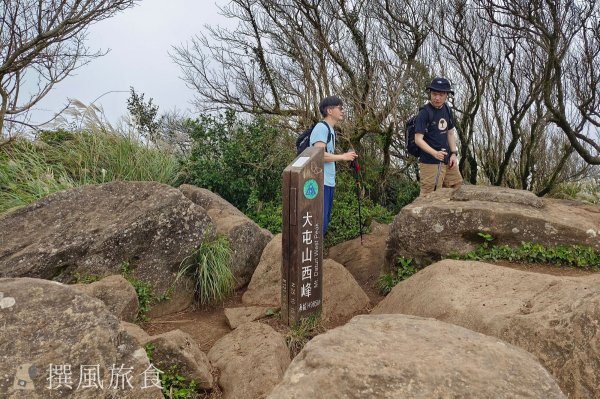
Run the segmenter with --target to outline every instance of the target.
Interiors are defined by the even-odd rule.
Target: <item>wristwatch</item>
[[[456,150],[454,151],[450,151],[450,155],[454,154],[454,155],[458,156],[458,151]]]

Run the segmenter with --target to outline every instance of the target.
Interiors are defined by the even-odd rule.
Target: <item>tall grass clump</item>
[[[205,239],[197,250],[196,250],[182,262],[182,266],[178,274],[177,279],[187,276],[191,277],[194,283],[195,296],[198,304],[205,305],[221,302],[233,293],[236,285],[236,281],[230,269],[230,264],[232,251],[229,244],[227,237],[220,235],[211,240]]]
[[[36,201],[54,192],[74,187],[78,184],[63,164],[54,162],[48,158],[47,154],[31,142],[24,140],[14,140],[0,147],[0,214],[12,208],[23,206]]]
[[[79,132],[60,130],[42,132],[36,140],[16,139],[3,143],[0,147],[0,214],[16,207],[27,205],[55,192],[83,185],[104,183],[117,180],[128,181],[154,181],[170,184],[174,184],[178,170],[178,162],[174,155],[148,146],[140,142],[122,135],[99,128],[94,128]]]
[[[53,147],[57,152],[58,157],[62,159],[81,184],[94,184],[117,180],[126,181],[154,181],[172,185],[175,181],[178,168],[178,163],[174,155],[149,146],[130,138],[100,130],[92,132],[83,132],[76,135],[74,140],[65,141],[61,146]]]

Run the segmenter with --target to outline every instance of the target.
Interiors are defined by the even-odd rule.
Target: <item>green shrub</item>
[[[152,284],[140,280],[135,278],[128,262],[124,261],[121,266],[122,274],[124,278],[128,280],[130,284],[134,287],[138,299],[139,307],[137,318],[137,322],[143,322],[148,320],[147,314],[150,310],[151,305],[154,299]]]
[[[193,277],[196,300],[202,305],[208,305],[208,304],[222,301],[233,293],[236,285],[235,279],[230,269],[231,249],[227,237],[223,236],[218,236],[213,240],[207,240],[203,241],[199,248],[182,262],[182,266],[178,274],[177,279],[185,275]]]
[[[285,168],[294,158],[293,145],[288,135],[263,118],[255,118],[250,121],[238,120],[233,112],[227,112],[224,116],[214,117],[205,115],[196,120],[187,122],[192,133],[193,145],[189,158],[184,161],[178,183],[187,183],[205,188],[218,194],[242,211],[251,214],[260,214],[261,204],[281,202],[282,173]],[[274,223],[270,220],[267,224]]]
[[[259,201],[257,194],[254,190],[251,194],[247,205],[245,214],[261,227],[266,229],[274,234],[282,233],[282,210],[283,206],[282,199],[272,201],[264,202]]]
[[[186,378],[180,375],[177,369],[177,365],[172,365],[167,371],[160,370],[160,380],[163,396],[168,399],[183,399],[199,397],[199,393],[207,393],[202,391],[194,380],[189,382]],[[157,349],[153,343],[149,343],[144,346],[144,348],[151,364],[152,364],[154,352]]]
[[[337,173],[332,216],[325,239],[325,245],[329,247],[348,240],[356,238],[360,235],[359,213],[355,179],[347,168],[340,168]],[[363,198],[361,193],[361,207],[360,211],[363,230],[363,234],[368,233],[370,223],[374,220],[380,223],[391,223],[394,216],[389,210],[367,198]]]
[[[408,278],[417,272],[417,269],[412,265],[413,259],[407,259],[402,257],[398,257],[395,270],[388,274],[384,273],[378,279],[377,283],[377,287],[381,295],[386,295],[400,282]]]

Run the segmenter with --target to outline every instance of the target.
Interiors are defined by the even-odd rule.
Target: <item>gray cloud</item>
[[[94,104],[102,106],[109,121],[114,122],[122,115],[126,113],[126,101],[128,97],[129,87],[133,86],[138,93],[145,93],[145,99],[154,98],[153,103],[158,104],[161,112],[174,109],[185,110],[191,108],[190,103],[194,94],[178,77],[180,73],[178,66],[172,62],[168,54],[172,46],[184,43],[194,35],[200,32],[205,24],[220,25],[232,24],[229,20],[219,15],[217,5],[226,5],[228,0],[171,0],[167,2],[163,0],[143,0],[135,7],[90,27],[87,44],[92,49],[110,50],[109,54],[95,60],[75,71],[75,75],[67,78],[55,86],[53,90],[39,103],[31,114],[31,121],[35,123],[43,122],[50,118],[66,104],[69,98],[77,99],[88,105],[102,95]]]

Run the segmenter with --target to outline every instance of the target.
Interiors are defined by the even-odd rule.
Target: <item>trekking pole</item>
[[[355,183],[358,206],[358,212],[359,226],[361,242],[361,245],[363,245],[363,240],[362,221],[361,210],[360,187],[360,165],[356,159],[350,162],[350,164],[354,172],[355,178]]]
[[[441,162],[438,162],[436,177],[435,178],[434,191],[438,190],[437,189],[439,178],[441,171]],[[442,151],[446,151],[443,147],[441,150]]]

